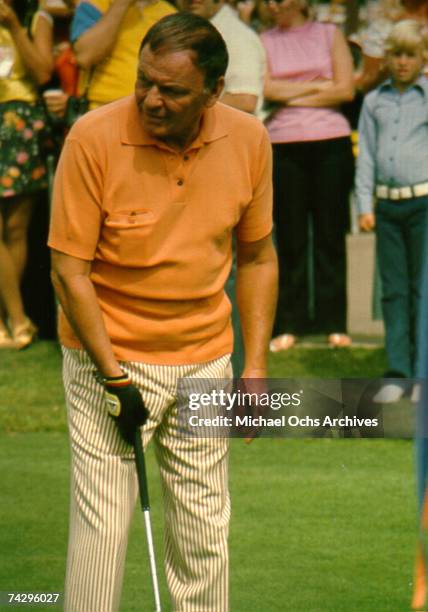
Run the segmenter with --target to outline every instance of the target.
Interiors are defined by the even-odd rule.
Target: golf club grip
[[[143,512],[150,509],[149,495],[148,492],[147,479],[144,452],[142,444],[140,428],[137,428],[134,443],[135,457],[139,487],[140,499],[141,505]]]

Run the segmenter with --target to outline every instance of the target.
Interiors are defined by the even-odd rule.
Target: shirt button
[[[179,186],[182,186],[184,182],[182,179],[180,179],[177,181],[177,185]]]

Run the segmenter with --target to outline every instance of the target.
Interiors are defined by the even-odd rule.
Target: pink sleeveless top
[[[332,50],[335,28],[334,24],[324,24],[316,22],[307,22],[302,26],[284,29],[277,27],[262,33],[261,37],[267,53],[271,76],[296,81],[305,81],[315,79],[333,79]],[[272,143],[281,143],[320,140],[342,137],[350,134],[350,127],[345,117],[336,108],[283,107],[266,123]]]

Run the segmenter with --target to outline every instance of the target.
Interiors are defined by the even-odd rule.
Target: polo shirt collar
[[[123,112],[120,117],[120,134],[122,144],[138,146],[157,146],[160,148],[169,148],[166,144],[155,139],[145,131],[141,123],[137,106],[133,95],[128,97],[128,102]],[[212,107],[206,109],[202,116],[201,128],[196,138],[187,149],[199,148],[206,144],[227,136],[228,130],[219,116],[216,108],[217,104]]]

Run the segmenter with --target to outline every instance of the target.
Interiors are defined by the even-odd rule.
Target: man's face
[[[412,51],[408,50],[398,50],[389,52],[387,57],[388,67],[391,73],[393,81],[399,89],[404,89],[416,81],[420,74],[424,64],[424,60],[422,50],[416,50]]]
[[[161,51],[154,54],[147,44],[141,52],[135,88],[136,101],[144,129],[152,136],[168,144],[173,148],[182,149],[193,141],[199,131],[200,122],[204,109],[214,104],[222,91],[223,78],[219,80],[216,89],[212,92],[207,90],[204,84],[204,73],[194,65],[192,57],[193,53],[189,50],[177,51]]]
[[[223,0],[184,0],[184,7],[187,11],[205,18],[206,19],[211,19],[219,10],[223,5]]]

